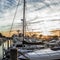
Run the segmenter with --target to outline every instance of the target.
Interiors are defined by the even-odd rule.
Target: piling
[[[17,49],[16,48],[12,48],[11,50],[10,48],[10,56],[11,60],[18,60],[17,57]]]

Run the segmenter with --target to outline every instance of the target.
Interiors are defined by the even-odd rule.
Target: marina
[[[55,8],[53,5],[58,4],[59,4],[59,1],[55,2],[57,1],[54,0],[53,4],[52,1],[46,0],[16,0],[18,1],[12,0],[5,0],[8,2],[2,1],[0,1],[5,3],[9,5],[6,6],[5,4],[4,7],[8,8],[6,9],[7,11],[4,14],[6,19],[5,20],[7,19],[8,22],[6,24],[8,28],[5,28],[6,27],[2,25],[6,22],[6,21],[1,24],[1,26],[2,26],[4,27],[0,29],[1,30],[0,37],[0,60],[60,60],[60,26],[57,25],[60,24],[60,19],[56,19],[58,18],[56,17],[60,14],[57,13],[57,15],[54,15],[55,13],[52,12],[54,10],[54,12],[56,11],[52,8],[52,6]],[[10,10],[9,14],[8,12],[7,14],[8,10],[7,10],[8,9],[10,9],[9,12]],[[9,6],[11,5],[11,7],[12,5],[11,10],[10,8]],[[11,20],[12,17],[11,17],[13,14],[13,19]],[[48,10],[43,10],[43,8],[46,9]],[[4,28],[5,29],[7,30],[5,32]],[[10,17],[7,17],[5,16],[9,16]],[[2,5],[1,2],[0,4]],[[14,2],[14,6],[13,4]],[[41,12],[41,16],[40,14]],[[11,16],[10,14],[11,13]],[[6,14],[8,15],[5,15]],[[59,18],[60,16],[58,17]]]
[[[29,39],[29,42],[30,42],[29,44],[25,43],[24,46],[20,44],[22,44],[21,42],[23,41],[20,41],[17,39],[14,41],[14,40],[8,40],[8,41],[6,41],[4,43],[0,45],[0,50],[1,52],[0,52],[0,58],[4,60],[9,60],[9,59],[18,59],[18,60],[24,60],[24,59],[27,60],[29,58],[29,60],[34,60],[38,58],[38,60],[40,60],[40,58],[41,58],[41,60],[43,60],[43,59],[47,59],[48,56],[48,59],[52,60],[51,59],[60,59],[60,44],[59,43],[60,43],[60,40],[52,40],[46,43],[45,41],[44,42],[33,39],[33,41]],[[35,42],[40,42],[40,44],[37,44]],[[10,54],[12,54],[16,56],[16,58]],[[21,37],[18,37],[18,38],[21,38]],[[30,45],[30,43],[31,43],[32,45]],[[35,44],[32,44],[32,43],[35,43]],[[25,40],[25,41],[27,41]],[[15,42],[15,41],[17,41]],[[41,43],[43,43],[41,44]],[[48,46],[48,45],[50,45]],[[14,51],[12,52],[12,51]],[[14,38],[14,37],[13,37]],[[31,42],[30,41],[31,41]],[[32,42],[32,43],[31,43]],[[15,51],[15,52],[14,52]],[[31,56],[31,57],[30,57]],[[41,57],[40,57],[41,56]]]

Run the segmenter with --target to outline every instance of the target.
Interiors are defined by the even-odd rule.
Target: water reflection
[[[7,49],[13,44],[12,40],[9,40],[0,45],[0,60],[3,58],[4,51],[3,50],[3,49]]]
[[[3,55],[2,44],[0,47],[0,60],[2,59]]]

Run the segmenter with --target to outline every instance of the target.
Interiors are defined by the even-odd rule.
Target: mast
[[[25,29],[25,6],[26,0],[23,0],[23,43],[24,45],[24,41]]]
[[[25,16],[26,4],[26,0],[23,0],[23,20],[22,18],[23,24],[23,44],[22,42],[24,48],[24,44],[28,44],[31,45],[29,44],[34,45],[45,44],[40,42],[32,43],[24,41],[25,32],[26,28],[26,21]]]

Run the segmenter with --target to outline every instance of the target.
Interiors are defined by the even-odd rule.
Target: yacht
[[[48,48],[49,49],[43,49],[32,52],[28,53],[27,52],[24,56],[22,55],[17,58],[20,60],[60,60],[60,47],[56,47],[52,49]]]

